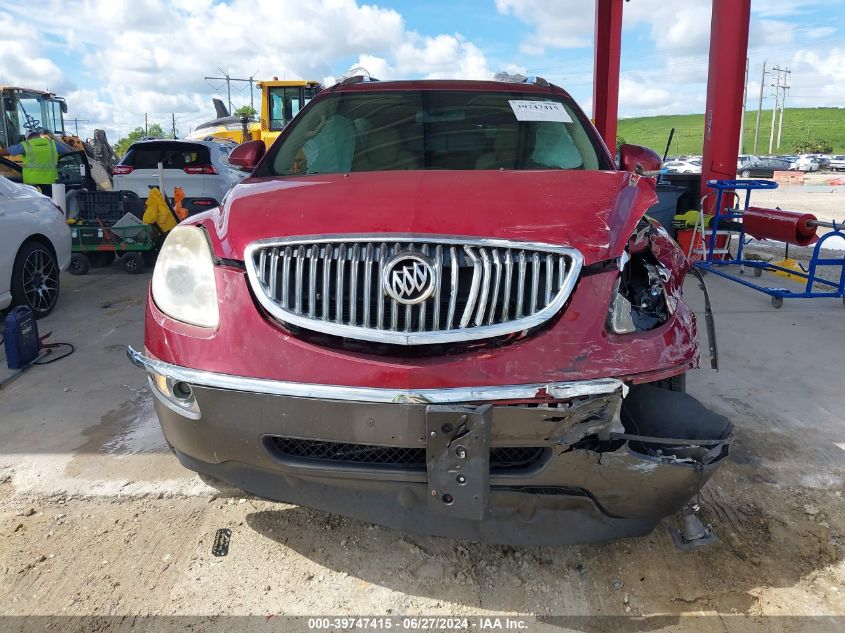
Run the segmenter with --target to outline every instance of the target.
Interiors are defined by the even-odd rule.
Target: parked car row
[[[775,171],[789,171],[791,164],[789,161],[781,158],[769,157],[763,157],[759,158],[755,157],[738,167],[738,175],[744,178],[772,178]]]
[[[774,171],[791,171],[812,172],[828,169],[834,171],[845,171],[845,155],[824,156],[820,155],[792,155],[770,156],[757,156],[749,154],[740,154],[737,159],[737,174],[743,178],[758,177],[772,178]],[[670,157],[662,166],[671,174],[696,174],[701,173],[702,160],[701,156]]]
[[[737,174],[743,177],[772,177],[774,171],[800,171],[806,173],[829,169],[834,171],[845,170],[845,156],[796,155],[786,155],[766,157],[758,157],[751,155],[742,155],[738,157]]]

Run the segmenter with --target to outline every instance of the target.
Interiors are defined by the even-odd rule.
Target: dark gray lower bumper
[[[642,417],[674,415],[683,417],[685,427],[675,437],[701,438],[700,427],[689,420],[701,415],[720,429],[719,438],[727,438],[729,427],[687,395],[655,389],[649,395],[660,402],[630,396],[628,423],[620,389],[554,403],[506,403],[441,405],[330,400],[232,390],[193,384],[186,405],[150,382],[163,431],[183,465],[264,498],[303,505],[415,533],[524,545],[554,545],[606,540],[648,534],[662,518],[677,511],[703,486],[727,454],[727,445],[694,442],[665,445],[617,438],[623,432],[667,438],[672,420],[657,425],[637,424]],[[343,446],[349,457],[336,450],[331,458],[279,452],[275,438],[297,438],[306,446],[333,443]],[[514,468],[498,465],[490,456],[503,447],[534,447],[541,450],[533,461]],[[407,461],[417,454],[423,461],[395,463],[360,458],[360,447],[398,449]]]

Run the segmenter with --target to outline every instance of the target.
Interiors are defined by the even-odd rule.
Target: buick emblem
[[[383,270],[382,283],[385,292],[393,299],[400,303],[407,305],[419,304],[429,298],[434,293],[435,280],[434,267],[428,258],[421,254],[406,251],[397,254],[387,261]]]

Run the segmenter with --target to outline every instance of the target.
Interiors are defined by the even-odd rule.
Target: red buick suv
[[[654,176],[661,159],[647,148],[621,146],[619,167],[588,119],[565,91],[540,79],[520,83],[461,81],[378,81],[353,78],[318,93],[265,153],[262,141],[245,142],[232,153],[231,163],[252,173],[218,207],[176,226],[164,243],[149,286],[143,351],[128,350],[131,360],[146,370],[165,437],[183,466],[265,498],[299,504],[414,532],[514,544],[550,545],[644,535],[694,496],[726,457],[732,425],[684,392],[684,373],[700,361],[696,321],[681,292],[688,261],[663,228],[644,214],[656,201]]]

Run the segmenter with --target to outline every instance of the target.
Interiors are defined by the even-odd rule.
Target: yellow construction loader
[[[300,80],[286,81],[275,78],[269,81],[261,81],[257,85],[261,93],[260,121],[248,120],[230,114],[221,100],[214,99],[217,118],[196,127],[186,138],[195,140],[210,139],[231,140],[239,143],[251,140],[263,140],[268,148],[287,124],[322,88],[318,82],[309,80]]]
[[[80,153],[61,157],[59,164],[59,182],[65,183],[70,188],[76,188],[110,190],[112,185],[109,168],[113,162],[114,155],[102,132],[95,136],[97,147],[84,142],[77,136],[69,133],[65,127],[64,115],[68,110],[65,100],[51,92],[35,89],[0,85],[0,147],[6,148],[21,143],[29,132],[46,132]],[[6,167],[0,174],[14,179],[14,164],[20,164],[22,156],[9,157]]]

